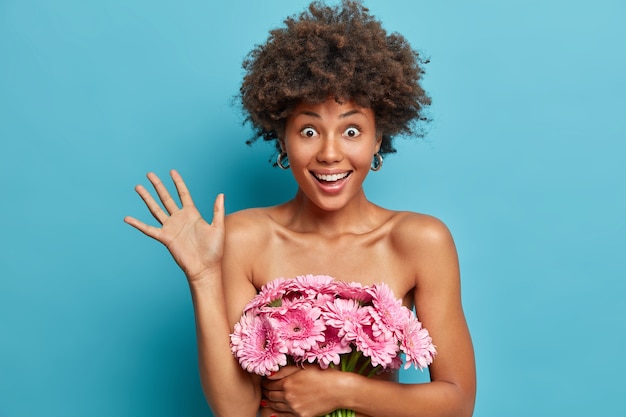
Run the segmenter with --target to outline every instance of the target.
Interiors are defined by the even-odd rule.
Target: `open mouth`
[[[332,174],[324,174],[312,173],[315,178],[321,183],[326,184],[330,184],[335,183],[344,179],[348,177],[351,173],[351,171],[347,172]]]

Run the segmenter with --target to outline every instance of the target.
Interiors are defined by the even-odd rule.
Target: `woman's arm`
[[[137,191],[154,217],[163,226],[153,227],[131,217],[124,218],[127,223],[166,246],[187,277],[192,297],[196,323],[200,373],[203,389],[215,416],[240,416],[253,417],[257,414],[260,398],[259,381],[243,371],[231,353],[229,343],[233,320],[228,318],[237,310],[241,312],[245,304],[256,292],[251,283],[244,278],[234,279],[238,271],[232,267],[231,257],[227,256],[229,244],[225,244],[225,227],[223,194],[216,197],[212,224],[206,223],[196,208],[181,176],[173,170],[171,174],[182,205],[180,208],[157,176],[151,173],[147,177],[153,185],[164,210],[144,187],[138,186]]]
[[[225,291],[221,281],[207,275],[206,279],[190,283],[195,315],[200,374],[203,390],[213,412],[216,417],[238,415],[251,417],[256,416],[259,406],[261,395],[259,378],[244,371],[231,353],[229,342],[232,328],[228,319],[227,306],[229,300],[224,297]],[[216,276],[221,272],[215,271]]]
[[[453,241],[446,227],[435,218],[416,216],[404,221],[396,229],[393,239],[403,260],[410,263],[415,276],[414,300],[418,317],[430,334],[437,349],[437,354],[430,368],[431,382],[422,384],[405,384],[368,378],[360,375],[330,370],[321,370],[310,367],[304,370],[295,369],[280,371],[264,383],[265,395],[271,400],[268,405],[274,409],[276,417],[293,416],[307,417],[319,415],[332,409],[346,408],[371,417],[403,416],[456,417],[470,417],[473,412],[475,393],[475,371],[473,350],[461,303],[458,260]]]

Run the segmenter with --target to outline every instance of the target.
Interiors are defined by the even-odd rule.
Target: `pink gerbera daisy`
[[[311,363],[317,361],[321,369],[327,369],[331,363],[335,365],[339,365],[341,358],[340,354],[350,353],[352,349],[350,344],[345,342],[338,334],[338,330],[332,327],[327,327],[324,333],[325,337],[325,342],[314,345],[305,355],[304,359]]]
[[[309,275],[297,276],[291,282],[288,289],[291,294],[299,295],[306,299],[313,300],[322,295],[327,295],[334,296],[336,293],[335,289],[336,283],[332,277],[325,275]]]
[[[321,310],[306,303],[295,303],[286,309],[282,309],[271,316],[272,324],[276,327],[276,331],[280,338],[284,342],[283,352],[293,356],[297,360],[304,356],[306,351],[319,342],[324,342],[324,331],[326,327],[324,323],[320,318]]]
[[[346,337],[346,340],[354,340],[356,337],[356,328],[371,324],[370,307],[362,307],[358,301],[353,299],[336,299],[327,303],[322,314],[324,320],[327,326],[331,326],[337,329],[339,337]]]
[[[367,326],[356,328],[356,338],[354,341],[356,348],[363,353],[363,355],[371,359],[371,363],[373,367],[380,366],[386,368],[391,365],[399,350],[397,340],[394,338],[383,336],[385,335],[374,336],[371,327]]]
[[[280,305],[281,300],[289,286],[289,280],[282,278],[278,278],[271,281],[262,286],[258,294],[248,303],[244,309],[244,312],[270,305]]]
[[[372,295],[373,310],[372,315],[374,319],[373,332],[376,337],[382,334],[386,337],[399,337],[401,332],[405,327],[411,316],[411,311],[403,305],[401,300],[396,298],[389,286],[383,283],[376,284],[369,288],[369,291]]]
[[[404,330],[404,335],[400,344],[401,349],[406,355],[406,362],[404,368],[406,369],[413,365],[417,368],[422,369],[431,364],[436,354],[436,349],[428,332],[417,319],[410,321]]]
[[[369,304],[372,300],[372,296],[362,284],[355,282],[343,282],[339,281],[341,282],[337,282],[337,286],[336,290],[339,297],[345,299],[352,299],[358,301],[362,305]]]
[[[231,350],[238,359],[241,365],[246,371],[260,375],[268,375],[269,373],[278,371],[280,366],[284,366],[287,362],[287,358],[284,352],[284,343],[266,318],[267,317],[248,314],[244,314],[238,323],[235,324],[234,332],[231,336]]]

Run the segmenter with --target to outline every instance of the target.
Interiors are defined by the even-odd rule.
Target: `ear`
[[[375,144],[375,153],[377,153],[379,152],[382,145],[383,136],[381,132],[378,136],[377,134],[377,136]]]
[[[276,139],[279,146],[280,150],[282,153],[286,153],[286,147],[283,139],[281,138],[277,138],[279,139]]]

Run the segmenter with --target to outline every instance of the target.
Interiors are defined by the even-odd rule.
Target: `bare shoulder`
[[[403,261],[410,272],[414,285],[423,290],[427,287],[438,287],[442,285],[454,287],[458,285],[459,275],[458,255],[452,236],[448,228],[442,221],[435,217],[427,215],[409,212],[401,212],[396,215],[390,232],[391,242],[395,251]]]
[[[270,214],[271,208],[250,208],[248,209],[240,210],[227,215],[225,219],[227,228],[235,231],[244,226],[244,228],[258,226],[263,226],[263,224],[271,219]]]
[[[429,215],[411,212],[398,212],[391,221],[390,235],[397,250],[405,250],[412,251],[416,250],[422,253],[429,249],[443,249],[454,245],[451,233],[448,228],[442,221],[435,217]]]
[[[225,220],[226,238],[226,245],[234,244],[241,248],[250,244],[254,245],[267,239],[268,235],[271,231],[273,222],[271,214],[273,208],[251,208],[232,213],[226,216]]]

